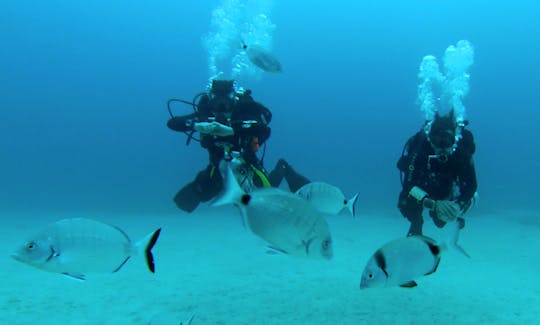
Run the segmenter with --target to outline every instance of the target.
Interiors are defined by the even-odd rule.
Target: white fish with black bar
[[[358,194],[355,194],[351,199],[347,199],[343,193],[338,187],[322,182],[311,182],[306,184],[296,191],[297,194],[313,204],[318,210],[326,214],[332,214],[330,215],[338,214],[343,208],[347,208],[353,217],[356,215],[355,206],[358,199]]]
[[[258,189],[248,194],[243,191],[238,184],[231,169],[227,167],[226,186],[226,193],[216,201],[214,205],[234,204],[240,209],[244,222],[254,234],[268,242],[273,249],[290,255],[314,258],[331,259],[333,255],[332,240],[329,227],[323,215],[308,202],[295,194],[275,188],[268,188]]]
[[[435,272],[440,262],[440,254],[443,247],[439,245],[431,238],[424,236],[411,236],[391,241],[377,250],[370,259],[365,267],[361,278],[360,287],[361,289],[377,287],[387,287],[391,286],[412,287],[417,286],[415,279]]]
[[[159,237],[161,228],[156,230],[137,243],[132,243],[130,239],[122,229],[99,221],[83,218],[70,218],[56,221],[28,240],[15,251],[11,256],[16,260],[46,271],[63,274],[77,279],[84,280],[86,274],[92,272],[99,273],[116,272],[134,255],[144,252],[148,268],[153,274],[155,270],[154,259],[151,251]]]
[[[282,71],[282,66],[278,59],[271,53],[266,49],[260,46],[254,44],[249,46],[243,43],[243,48],[246,52],[249,59],[252,63],[264,71],[269,72],[278,73]]]

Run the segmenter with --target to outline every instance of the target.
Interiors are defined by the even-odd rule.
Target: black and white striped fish
[[[364,269],[361,279],[360,289],[379,287],[398,286],[405,287],[413,287],[417,285],[414,280],[420,277],[434,273],[436,271],[440,261],[440,254],[443,247],[439,245],[431,238],[424,236],[411,236],[391,241],[384,245],[375,252],[368,262]]]

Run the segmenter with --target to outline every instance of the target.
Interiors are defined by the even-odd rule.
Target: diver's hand
[[[439,219],[445,222],[450,222],[454,220],[461,215],[461,211],[459,205],[453,201],[445,200],[436,200],[434,207],[434,211],[438,219]]]
[[[194,130],[195,130],[203,134],[207,134],[222,137],[233,135],[234,133],[233,129],[231,127],[227,126],[215,121],[211,121],[213,122],[199,122],[194,124]]]

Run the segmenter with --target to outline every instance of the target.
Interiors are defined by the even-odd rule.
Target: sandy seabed
[[[15,261],[8,256],[19,244],[48,223],[57,220],[59,216],[31,216],[15,219],[1,215],[3,244],[0,249],[0,324],[178,324],[194,315],[192,325],[207,324],[498,324],[540,324],[540,213],[505,212],[498,215],[471,215],[461,235],[460,243],[472,255],[469,259],[450,249],[444,252],[437,273],[418,279],[419,286],[411,289],[395,288],[359,290],[359,282],[363,268],[374,251],[386,242],[404,235],[409,225],[397,213],[351,217],[346,214],[328,217],[334,242],[334,258],[329,261],[310,260],[279,254],[267,254],[266,244],[243,227],[237,211],[232,207],[213,208],[203,207],[195,213],[164,216],[108,216],[78,215],[118,225],[136,241],[158,227],[164,228],[154,251],[157,271],[155,275],[148,272],[142,257],[132,258],[119,272],[112,274],[89,274],[86,281],[77,281],[62,275],[42,271]],[[449,237],[449,229],[436,230],[427,219],[423,233],[442,241]]]

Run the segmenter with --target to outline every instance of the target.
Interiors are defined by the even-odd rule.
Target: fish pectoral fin
[[[267,246],[268,250],[266,252],[267,254],[271,255],[280,254],[278,253],[287,254],[289,253],[284,250],[274,246],[269,245]]]
[[[302,244],[305,247],[306,255],[309,255],[309,250],[310,246],[314,239],[315,238],[312,238],[306,241],[304,240],[303,239]]]
[[[405,283],[404,283],[400,285],[400,287],[407,288],[412,288],[417,286],[417,283],[414,281],[410,281]]]
[[[76,280],[83,281],[87,278],[86,277],[84,274],[74,274],[66,272],[62,273],[62,274]]]

